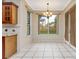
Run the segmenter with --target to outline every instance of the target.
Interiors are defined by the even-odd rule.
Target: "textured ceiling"
[[[47,7],[45,6],[47,6],[46,4],[48,1],[49,5],[49,10],[57,11],[61,11],[65,9],[65,7],[69,4],[71,0],[26,0],[30,6],[33,10],[42,11],[46,11]]]

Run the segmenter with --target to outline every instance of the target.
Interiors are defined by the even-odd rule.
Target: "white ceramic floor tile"
[[[53,49],[53,52],[60,52],[59,49]]]
[[[22,52],[15,54],[15,56],[19,57],[23,56],[26,52]]]
[[[23,59],[20,57],[11,57],[13,58],[8,58],[11,59]]]
[[[53,52],[53,50],[45,50],[45,52]]]
[[[10,57],[12,59],[12,58],[15,59],[17,58],[18,59],[22,57],[22,55],[23,57],[26,52],[19,52],[21,53],[17,53]]]
[[[63,52],[67,52],[68,50],[64,48],[65,49],[60,48],[60,51]]]
[[[77,59],[75,58],[71,58],[73,57],[69,58],[64,58],[67,59]]]
[[[51,52],[45,52],[44,55],[44,57],[51,56],[53,56],[53,53]]]
[[[26,53],[24,57],[33,57],[34,53],[28,53],[27,55]]]
[[[61,53],[57,53],[52,56],[62,58],[63,57]]]
[[[21,58],[24,59],[33,59],[31,58]]]
[[[34,45],[29,49],[22,49],[24,50],[19,53],[16,53],[16,54],[10,57],[10,59],[54,59],[52,58],[57,59],[77,59],[75,58],[76,56],[76,52],[67,45],[63,43],[51,43],[53,44],[47,43],[48,44],[44,43],[40,43],[36,44],[32,44]]]
[[[42,59],[55,59],[52,57],[45,57]]]
[[[32,58],[35,59],[44,59],[41,57],[34,57],[36,58]]]
[[[32,57],[43,57],[43,53],[37,53]]]
[[[56,59],[63,59],[65,58],[61,58],[57,57],[59,58],[53,58]]]
[[[73,56],[75,57],[76,55],[76,53],[72,53],[70,52],[72,55]]]
[[[74,57],[68,52],[64,52],[62,53],[65,58],[68,57]]]

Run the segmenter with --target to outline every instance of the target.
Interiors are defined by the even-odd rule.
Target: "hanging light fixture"
[[[42,15],[47,16],[48,19],[51,15],[52,17],[52,12],[48,10],[49,4],[48,2],[47,5],[47,11],[42,13],[44,14]]]

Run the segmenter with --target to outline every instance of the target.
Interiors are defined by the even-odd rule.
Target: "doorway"
[[[65,40],[73,46],[76,47],[76,5],[74,5],[74,6],[70,8],[70,10],[65,13]]]

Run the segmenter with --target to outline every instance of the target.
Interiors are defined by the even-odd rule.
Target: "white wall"
[[[19,46],[20,44],[20,48],[22,51],[22,48],[28,48],[28,47],[31,43],[32,40],[30,39],[32,39],[31,36],[32,35],[27,35],[27,8],[25,6],[25,1],[21,0],[23,1],[20,1],[19,14],[20,12],[19,17],[19,25],[20,27],[18,35],[19,35],[20,42]]]
[[[58,33],[56,34],[38,34],[38,14],[37,16],[34,12],[32,15],[32,30],[33,42],[64,42],[64,32],[65,28],[63,27],[65,27],[65,23],[64,19],[61,19],[61,15],[59,15],[59,20],[57,22],[58,29]]]

